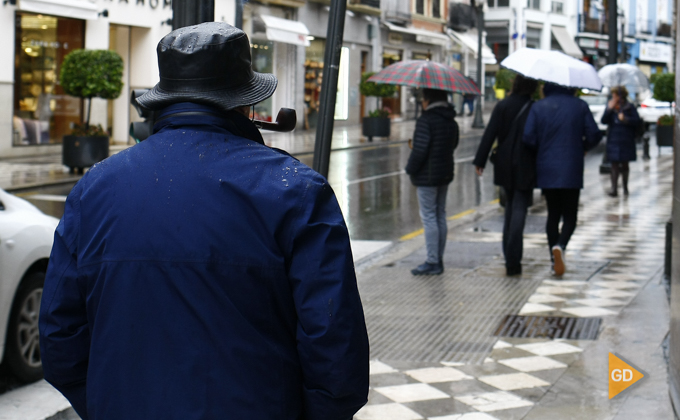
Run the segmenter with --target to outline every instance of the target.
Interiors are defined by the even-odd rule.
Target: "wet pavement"
[[[652,160],[631,163],[630,197],[610,198],[604,194],[609,185],[608,175],[599,175],[600,153],[590,153],[586,159],[586,184],[581,197],[578,227],[566,252],[567,272],[562,278],[552,277],[543,227],[547,210],[538,190],[535,194],[525,233],[524,275],[506,278],[500,246],[503,211],[497,205],[489,174],[478,180],[467,162],[459,162],[456,181],[470,186],[449,191],[449,229],[444,275],[424,278],[411,276],[410,269],[425,260],[424,239],[418,231],[387,240],[353,240],[358,277],[371,343],[371,386],[368,405],[357,413],[355,420],[429,419],[433,420],[578,419],[672,419],[663,346],[669,323],[668,302],[663,280],[665,224],[671,213],[672,149],[652,149]],[[417,206],[414,195],[407,193],[408,179],[400,171],[408,154],[404,141],[412,134],[413,122],[393,123],[393,137],[389,142],[377,139],[371,145],[358,139],[355,129],[334,139],[334,148],[343,150],[345,158],[329,176],[345,212],[381,208],[380,214],[401,213],[390,221],[375,219],[373,223],[408,224],[399,208]],[[493,335],[506,315],[543,316],[602,320],[598,337],[591,340],[501,337]],[[615,353],[642,369],[647,377],[612,400],[608,400],[608,352]],[[0,396],[0,420],[50,418],[13,416],[6,410],[37,404],[26,387]],[[30,180],[46,177],[61,183],[68,174],[59,173],[58,162],[42,161],[38,165],[58,165],[35,175],[13,175],[10,180]],[[304,139],[292,146],[287,138],[270,139],[271,145],[297,147],[300,159],[309,158]],[[75,418],[63,399],[54,399],[52,418]],[[350,225],[350,230],[369,232],[364,237],[380,239],[380,231],[371,232],[371,223]],[[354,164],[359,152],[373,153],[373,168]],[[30,388],[53,397],[55,392],[40,381]],[[62,196],[59,184],[38,192],[44,195]],[[472,146],[462,146],[455,158],[465,160]],[[464,211],[454,206],[457,202],[477,203]],[[10,181],[10,188],[21,188],[30,182]],[[479,136],[479,132],[467,131],[466,136]],[[28,162],[0,162],[15,166]]]
[[[650,160],[631,163],[630,197],[608,198],[609,176],[599,174],[600,154],[587,156],[586,184],[581,197],[578,227],[566,252],[567,272],[562,278],[552,276],[545,235],[540,228],[546,214],[545,204],[536,190],[525,237],[524,274],[515,278],[505,277],[500,245],[500,210],[495,206],[481,206],[464,218],[450,222],[444,275],[433,277],[413,277],[408,270],[423,261],[425,256],[422,237],[395,246],[392,252],[358,275],[371,343],[371,389],[368,404],[355,416],[355,420],[388,419],[472,420],[539,419],[674,419],[668,393],[663,343],[668,330],[668,302],[663,279],[665,225],[671,214],[672,151],[668,149]],[[592,340],[498,337],[494,335],[504,315],[520,315],[602,320],[598,338]],[[612,400],[608,398],[608,352],[615,353],[639,367],[647,377]]]

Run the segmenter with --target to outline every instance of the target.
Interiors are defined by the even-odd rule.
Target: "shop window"
[[[320,97],[323,81],[324,58],[325,52],[325,40],[321,39],[315,39],[310,41],[310,46],[305,49],[305,61],[304,66],[305,70],[304,95],[305,110],[304,119],[304,129],[312,129],[317,128],[320,104]],[[334,120],[344,120],[348,119],[349,113],[349,71],[350,67],[349,58],[349,49],[342,46],[339,66],[336,102]]]
[[[254,71],[261,73],[268,73],[273,74],[274,72],[273,54],[274,46],[273,42],[267,41],[255,41],[251,44],[252,58],[252,66]],[[263,121],[272,121],[273,105],[272,98],[270,97],[254,106],[254,118]]]
[[[25,13],[16,13],[14,100],[13,139],[14,146],[60,143],[63,136],[70,134],[72,124],[81,122],[82,113],[82,100],[66,95],[60,85],[58,79],[63,59],[69,52],[84,47],[84,21],[80,20]]]

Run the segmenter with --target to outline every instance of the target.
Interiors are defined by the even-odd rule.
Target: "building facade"
[[[59,71],[64,57],[71,51],[79,48],[116,50],[124,61],[124,88],[119,98],[111,101],[93,99],[91,123],[101,125],[111,133],[113,141],[127,143],[129,122],[132,114],[129,103],[129,93],[131,89],[151,87],[159,80],[155,49],[158,40],[171,30],[171,6],[169,0],[147,0],[129,1],[99,0],[95,2],[72,0],[18,0],[15,5],[7,1],[0,9],[0,31],[5,42],[0,45],[0,89],[2,96],[7,98],[0,110],[0,157],[53,153],[60,150],[61,137],[70,133],[72,124],[83,120],[83,101],[64,94],[59,82]]]
[[[618,61],[638,66],[648,77],[655,73],[673,72],[675,43],[671,33],[675,6],[673,0],[618,0],[617,5]],[[607,64],[609,43],[609,16],[607,3],[594,0],[580,0],[578,4],[578,25],[579,29],[578,43],[584,53],[586,60],[598,68]]]

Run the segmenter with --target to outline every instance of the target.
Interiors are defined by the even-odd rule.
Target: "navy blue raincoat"
[[[536,151],[536,169],[537,187],[544,189],[583,189],[584,158],[585,152],[593,148],[601,141],[602,135],[596,124],[587,104],[582,100],[573,96],[573,91],[556,85],[546,84],[544,88],[545,98],[535,103],[530,110],[524,129],[523,142]]]
[[[601,119],[601,122],[608,125],[607,138],[606,142],[607,158],[613,162],[627,162],[636,160],[636,146],[635,142],[636,136],[636,131],[640,122],[640,118],[634,106],[630,103],[626,102],[621,111],[624,115],[624,119],[622,122],[618,116],[619,112],[607,107]]]
[[[83,419],[149,419],[348,420],[368,399],[368,340],[355,276],[347,229],[333,192],[324,178],[285,153],[265,146],[257,129],[242,116],[231,112],[229,118],[220,117],[213,108],[181,103],[166,109],[166,114],[186,110],[216,115],[172,116],[155,124],[155,136],[94,166],[73,189],[66,202],[64,215],[58,226],[44,288],[40,319],[40,340],[45,378],[66,396]]]

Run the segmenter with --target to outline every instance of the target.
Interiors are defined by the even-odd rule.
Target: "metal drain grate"
[[[597,339],[602,318],[547,317],[543,316],[530,316],[508,315],[502,321],[494,334],[495,336],[521,338],[536,338],[593,340]]]

